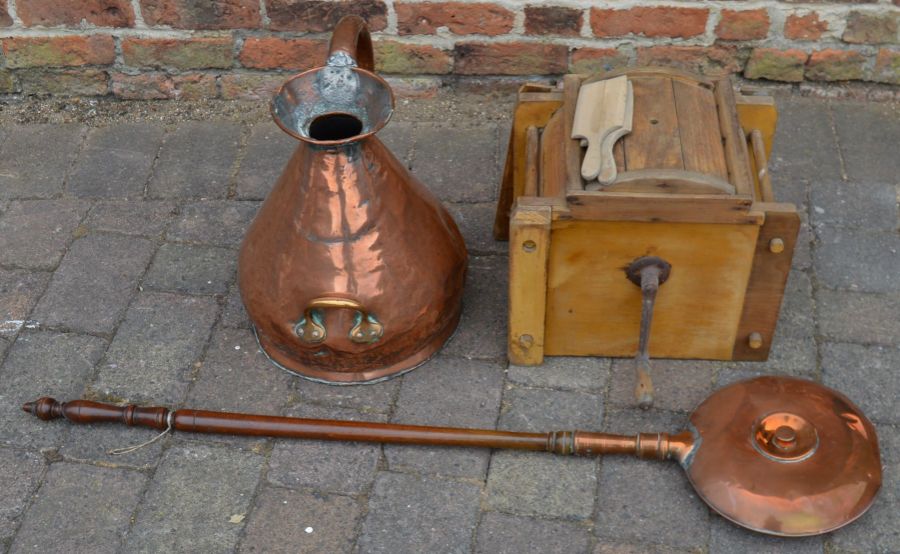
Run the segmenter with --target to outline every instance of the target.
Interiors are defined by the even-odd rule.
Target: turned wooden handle
[[[36,401],[28,402],[22,406],[24,411],[46,421],[62,418],[77,424],[106,423],[120,423],[132,426],[142,426],[160,429],[166,429],[169,410],[162,407],[138,407],[134,405],[120,406],[86,400],[78,400],[61,403],[51,397],[42,397]]]

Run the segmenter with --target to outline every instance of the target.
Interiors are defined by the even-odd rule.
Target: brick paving
[[[256,347],[235,286],[235,255],[242,235],[291,152],[292,142],[269,121],[212,119],[171,124],[28,125],[0,127],[0,467],[0,552],[405,552],[515,553],[745,552],[900,552],[900,422],[895,405],[900,394],[900,250],[898,211],[900,120],[896,107],[791,98],[780,98],[780,123],[771,168],[778,197],[800,204],[804,224],[771,358],[765,363],[657,361],[659,404],[647,413],[631,407],[628,364],[607,359],[549,358],[543,367],[508,367],[505,357],[507,247],[489,236],[509,121],[473,115],[458,118],[405,116],[420,100],[401,103],[397,119],[381,133],[386,144],[445,201],[462,229],[472,254],[461,327],[449,345],[430,363],[400,378],[371,386],[331,387],[296,379],[270,366]],[[823,537],[789,540],[752,534],[713,514],[694,493],[678,466],[622,458],[564,459],[541,454],[276,440],[177,434],[131,454],[112,458],[105,451],[149,439],[155,432],[110,426],[89,428],[40,422],[18,410],[22,402],[46,394],[302,416],[528,430],[579,427],[615,432],[680,429],[694,404],[721,385],[766,372],[803,375],[840,388],[878,425],[886,473],[884,488],[870,512],[847,528]]]

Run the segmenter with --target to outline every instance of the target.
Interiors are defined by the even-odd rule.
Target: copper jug
[[[276,124],[300,143],[245,236],[239,255],[239,283],[241,296],[262,349],[277,366],[310,379],[341,384],[377,381],[412,369],[433,355],[453,333],[459,321],[467,258],[466,246],[456,224],[436,198],[408,172],[375,135],[389,121],[395,104],[390,86],[375,73],[370,35],[362,19],[350,15],[339,22],[333,34],[326,65],[291,77],[277,91],[270,108]]]

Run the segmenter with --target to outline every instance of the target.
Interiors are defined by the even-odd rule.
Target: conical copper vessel
[[[459,320],[467,257],[464,241],[452,218],[433,195],[408,171],[374,135],[387,123],[393,110],[393,94],[385,81],[373,73],[373,55],[368,31],[360,17],[348,16],[340,21],[332,37],[327,65],[292,77],[278,90],[271,106],[274,121],[300,143],[247,233],[239,255],[239,283],[241,295],[262,349],[277,366],[305,377],[332,383],[359,383],[383,379],[414,368],[435,353],[452,334]]]

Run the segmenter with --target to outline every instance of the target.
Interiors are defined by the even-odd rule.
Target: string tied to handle
[[[113,449],[107,451],[108,455],[116,456],[128,454],[150,445],[158,441],[168,434],[172,432],[174,424],[174,411],[169,411],[166,418],[167,425],[166,429],[152,438],[142,443],[126,447]]]

